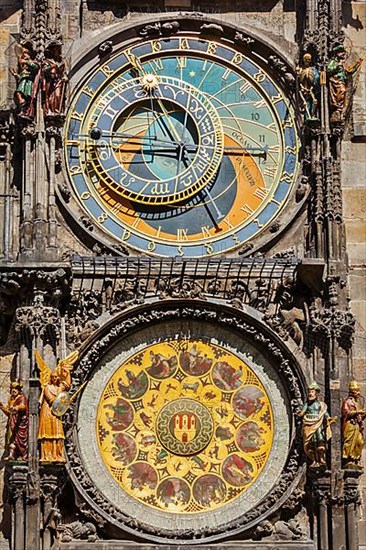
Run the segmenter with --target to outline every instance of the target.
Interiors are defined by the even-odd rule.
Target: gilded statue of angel
[[[65,438],[62,422],[58,417],[53,414],[52,405],[61,392],[67,391],[71,385],[71,370],[78,357],[77,351],[71,353],[66,358],[59,361],[55,370],[50,369],[36,349],[35,356],[40,372],[40,378],[42,389],[40,400],[41,408],[40,413],[38,435],[41,447],[41,461],[54,462],[65,462],[64,447],[63,442]]]

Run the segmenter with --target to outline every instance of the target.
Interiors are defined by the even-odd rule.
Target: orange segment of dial
[[[124,168],[128,170],[132,161],[134,157],[137,153],[141,152],[143,142],[139,143],[135,143],[134,138],[131,138],[120,145],[118,149],[115,150],[115,156],[119,163],[124,166]],[[146,134],[145,130],[136,134],[136,139]]]

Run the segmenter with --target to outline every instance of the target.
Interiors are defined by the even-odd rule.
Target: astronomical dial
[[[283,208],[298,176],[299,143],[291,105],[279,88],[266,72],[252,60],[227,45],[191,37],[177,37],[147,41],[120,52],[90,74],[77,93],[70,109],[66,126],[65,153],[69,179],[82,207],[99,227],[118,242],[127,244],[134,249],[156,255],[198,257],[226,252],[253,238],[272,222]]]
[[[187,200],[205,187],[215,175],[220,165],[223,153],[223,130],[220,118],[207,97],[194,87],[178,79],[144,73],[142,77],[124,82],[107,92],[96,105],[94,113],[99,113],[93,123],[98,125],[90,135],[105,136],[102,140],[88,141],[89,151],[88,157],[92,165],[91,171],[107,184],[110,189],[123,197],[136,202],[155,205],[177,203]],[[115,117],[111,126],[110,113],[115,113]]]

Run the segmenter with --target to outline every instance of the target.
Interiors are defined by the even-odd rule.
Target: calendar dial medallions
[[[190,36],[178,36],[142,42],[119,52],[95,69],[81,85],[72,102],[66,123],[65,154],[68,176],[79,203],[96,225],[117,243],[125,244],[137,251],[164,257],[175,256],[199,257],[224,253],[242,245],[265,230],[283,209],[298,177],[299,141],[291,105],[273,79],[253,60],[228,45]]]
[[[274,435],[274,418],[269,396],[262,382],[247,364],[233,353],[217,345],[197,340],[177,340],[173,339],[147,346],[122,363],[108,380],[97,405],[97,429],[98,447],[104,470],[119,486],[122,492],[155,510],[177,513],[197,514],[224,507],[242,496],[259,481],[270,461]]]

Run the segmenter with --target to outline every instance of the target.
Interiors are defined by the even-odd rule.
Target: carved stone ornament
[[[95,525],[93,523],[89,522],[84,523],[80,521],[75,521],[68,524],[62,524],[58,526],[57,530],[60,542],[69,542],[81,540],[84,540],[90,543],[94,542],[99,539],[97,534]]]
[[[344,311],[337,309],[332,309],[320,307],[316,304],[309,309],[310,318],[310,322],[307,328],[308,335],[312,335],[316,342],[318,339],[321,345],[324,340],[328,340],[332,337],[334,337],[343,349],[350,349],[355,328],[355,319],[353,315],[350,311]]]
[[[358,487],[347,487],[344,492],[344,503],[347,505],[352,504],[357,505],[361,505],[362,501],[361,495],[359,490]]]
[[[262,521],[257,527],[253,535],[253,540],[258,540],[267,539],[276,541],[283,540],[299,540],[307,538],[298,521],[294,518],[287,521],[279,520],[273,523],[271,521],[267,520]]]
[[[295,77],[292,73],[290,69],[283,60],[276,56],[272,55],[268,59],[268,63],[276,72],[277,76],[281,77],[287,86],[292,90],[295,86]]]
[[[144,26],[139,32],[140,36],[146,37],[153,36],[157,36],[168,35],[178,30],[180,26],[177,21],[172,21],[170,22],[162,23],[158,22]]]
[[[215,24],[203,24],[200,28],[201,33],[210,35],[219,36],[219,37],[223,35],[224,34],[224,30],[222,26]]]
[[[113,49],[113,42],[109,40],[106,41],[99,45],[98,50],[100,57],[103,57],[112,53]]]
[[[270,360],[288,393],[288,399],[294,420],[302,393],[300,383],[295,364],[281,345],[266,336],[264,325],[259,326],[242,312],[223,306],[219,309],[214,306],[198,300],[191,308],[178,301],[171,302],[167,300],[153,307],[138,306],[113,324],[105,327],[97,339],[80,360],[73,373],[73,384],[77,387],[92,375],[91,365],[97,366],[111,347],[117,342],[140,330],[151,329],[155,323],[174,322],[210,323],[251,342]],[[144,521],[143,517],[135,518],[126,513],[124,508],[120,509],[102,494],[90,477],[83,465],[78,443],[77,418],[77,402],[74,402],[65,416],[66,452],[68,457],[71,479],[81,499],[100,516],[120,529],[160,542],[173,539],[175,543],[199,538],[203,539],[216,540],[223,536],[233,535],[252,528],[286,501],[303,474],[301,444],[299,437],[293,440],[287,453],[287,465],[264,500],[237,519],[220,526],[180,528],[173,530],[162,527],[156,528]]]
[[[249,48],[255,41],[251,38],[247,36],[240,32],[236,32],[234,38],[234,42],[239,43],[237,44],[243,45]]]

